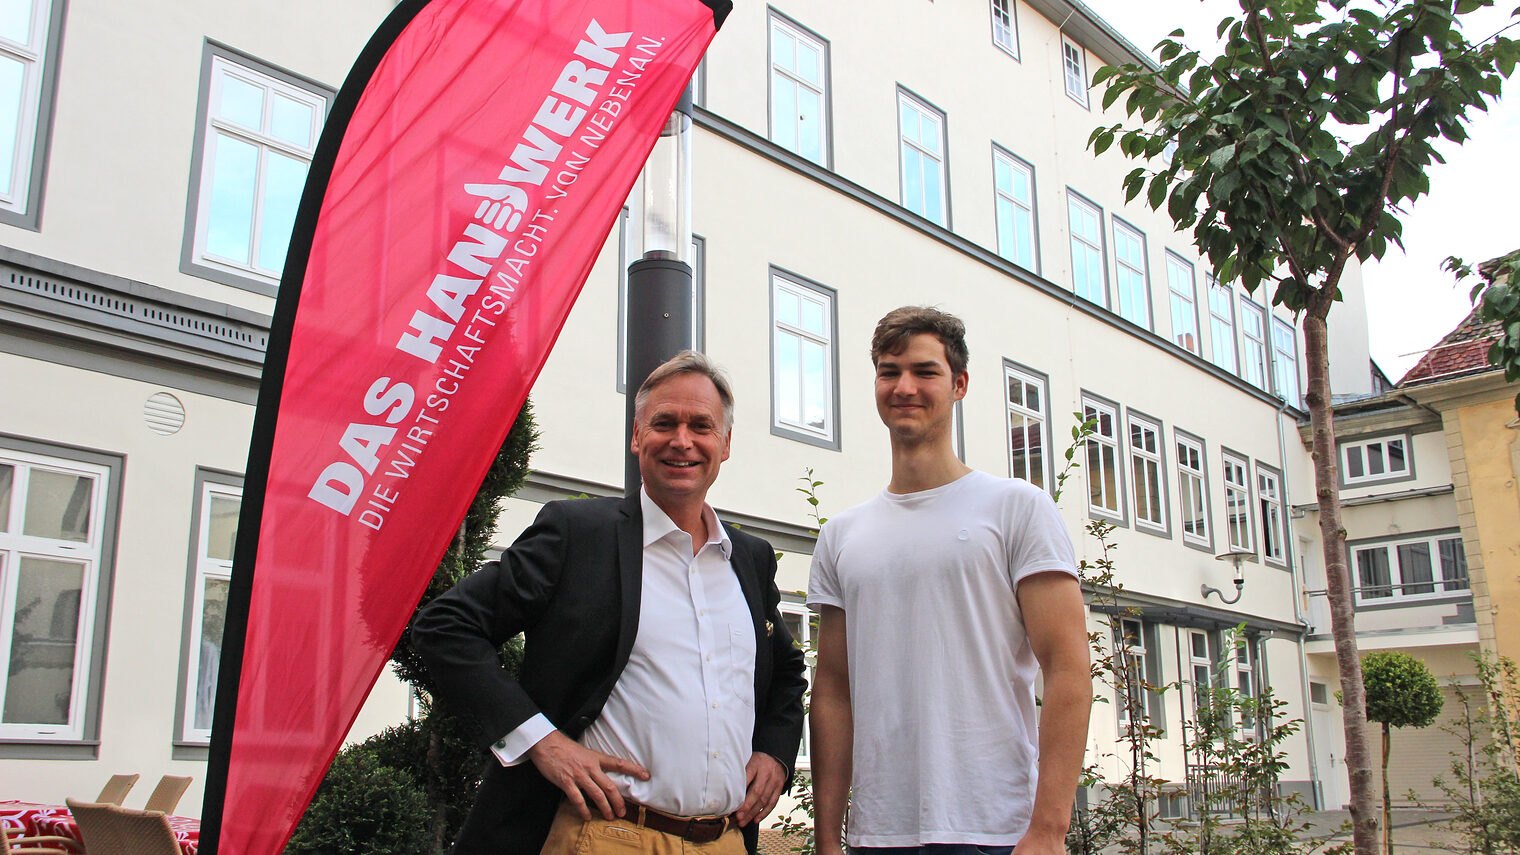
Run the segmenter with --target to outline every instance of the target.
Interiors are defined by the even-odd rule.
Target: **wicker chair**
[[[181,849],[163,812],[134,810],[112,805],[78,802],[69,798],[68,805],[78,826],[87,855],[181,855]]]
[[[0,853],[7,855],[73,855],[80,851],[75,842],[63,837],[51,836],[26,836],[21,829],[4,828],[0,836]]]
[[[111,777],[96,799],[96,803],[120,805],[138,780],[140,776],[135,774],[116,774]]]
[[[149,811],[158,811],[168,814],[172,814],[181,798],[193,779],[188,776],[182,776],[164,775],[148,798],[144,810]]]

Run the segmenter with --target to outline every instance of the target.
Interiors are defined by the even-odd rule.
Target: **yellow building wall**
[[[1520,427],[1512,398],[1506,395],[1498,400],[1458,407],[1454,413],[1447,412],[1448,437],[1460,442],[1460,456],[1453,454],[1454,467],[1464,464],[1470,499],[1457,492],[1458,514],[1463,527],[1471,569],[1477,582],[1480,575],[1485,584],[1489,610],[1477,604],[1484,647],[1520,662],[1520,483]],[[1485,610],[1491,615],[1492,627],[1481,627]],[[1457,437],[1452,437],[1451,420],[1454,414]],[[1480,592],[1475,583],[1475,601]]]

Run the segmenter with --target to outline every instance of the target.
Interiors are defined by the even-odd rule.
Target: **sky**
[[[1412,205],[1404,215],[1404,251],[1393,245],[1381,261],[1364,266],[1372,357],[1395,382],[1470,311],[1469,287],[1456,285],[1452,276],[1441,269],[1441,261],[1452,254],[1474,264],[1520,248],[1520,219],[1514,214],[1514,202],[1520,195],[1520,76],[1518,72],[1506,86],[1503,98],[1469,124],[1469,140],[1460,147],[1447,143],[1439,149],[1447,162],[1430,169],[1431,191]],[[1174,29],[1183,28],[1190,46],[1211,54],[1216,24],[1224,17],[1240,14],[1235,0],[1084,0],[1085,4],[1139,48],[1149,49]],[[1491,15],[1477,23],[1489,25],[1464,27],[1469,39],[1487,35],[1503,24],[1502,15]]]

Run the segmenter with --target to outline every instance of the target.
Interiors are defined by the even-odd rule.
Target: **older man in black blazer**
[[[412,628],[414,642],[435,677],[440,695],[468,718],[495,756],[454,851],[460,855],[554,855],[609,847],[626,854],[631,844],[652,855],[694,844],[712,844],[715,855],[744,846],[753,854],[758,826],[789,782],[801,734],[805,663],[779,616],[774,553],[765,541],[720,524],[704,499],[729,451],[734,402],[725,377],[700,354],[685,352],[654,371],[638,392],[632,451],[638,455],[644,489],[630,498],[550,502],[507,552],[422,610]],[[520,631],[527,638],[521,680],[516,680],[498,665],[498,647]]]

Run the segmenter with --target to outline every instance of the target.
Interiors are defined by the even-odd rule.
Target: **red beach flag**
[[[545,360],[636,177],[730,3],[712,0],[406,0],[390,15],[362,54],[335,101],[309,174],[278,298],[255,423],[231,586],[200,850],[211,855],[276,855],[284,846],[381,670]]]

